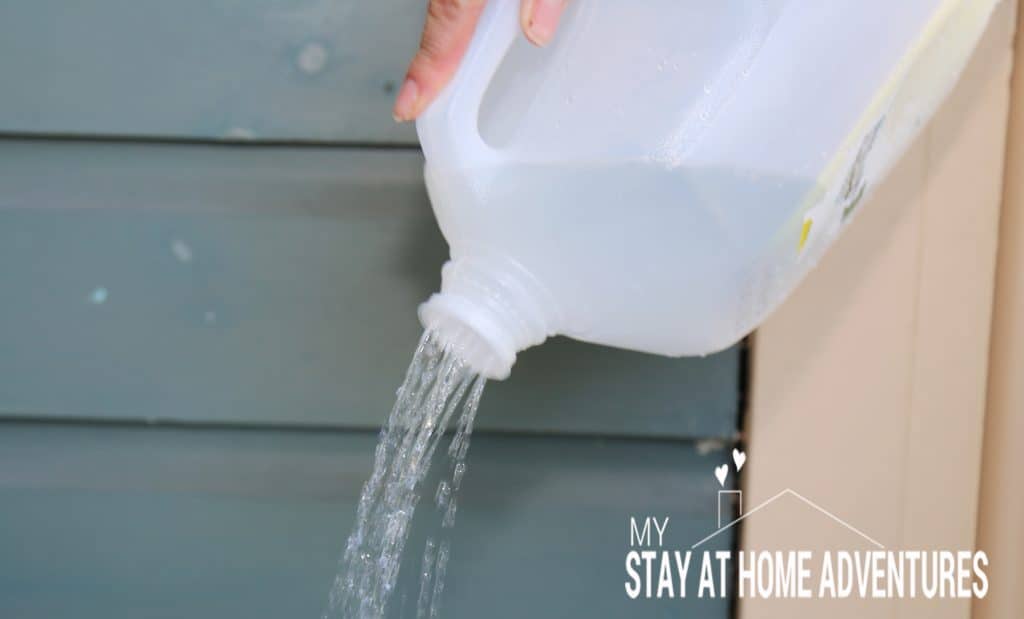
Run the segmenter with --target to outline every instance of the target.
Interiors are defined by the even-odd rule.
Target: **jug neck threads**
[[[501,380],[508,377],[519,351],[541,343],[554,332],[557,315],[551,298],[533,276],[517,263],[509,259],[492,255],[473,255],[448,261],[443,268],[441,292],[435,294],[419,308],[419,318],[425,329],[434,331],[443,343],[453,348],[475,371],[489,379]]]

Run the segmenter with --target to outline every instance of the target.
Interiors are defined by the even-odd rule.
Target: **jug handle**
[[[418,136],[427,161],[443,162],[460,167],[484,166],[497,160],[497,151],[485,142],[479,132],[478,119],[482,100],[499,66],[519,34],[518,16],[520,0],[490,0],[480,18],[478,25],[459,68],[447,86],[420,117],[416,124]]]

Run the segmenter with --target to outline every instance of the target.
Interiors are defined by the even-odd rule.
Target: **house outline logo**
[[[718,503],[717,508],[717,529],[690,547],[692,551],[726,531],[785,496],[791,496],[796,498],[806,505],[827,516],[832,520],[866,540],[881,550],[885,550],[886,546],[864,532],[820,505],[788,487],[744,513],[743,508],[743,491],[739,489],[725,489],[725,482],[729,474],[729,467],[726,463],[715,467],[713,473],[721,488],[717,494]],[[738,503],[738,515],[734,520],[722,525],[722,504],[725,497],[736,499]],[[738,447],[732,450],[732,459],[737,475],[741,472],[747,462],[748,456],[743,450]]]
[[[742,490],[719,490],[718,494],[719,498],[719,524],[721,520],[721,499],[723,495],[735,496],[739,499],[740,515],[728,523],[719,526],[716,530],[690,546],[690,550],[694,550],[715,537],[737,525],[744,520],[772,504],[776,501],[786,496],[791,496],[828,517],[835,522],[861,537],[881,550],[885,550],[886,546],[828,510],[799,493],[788,487],[744,513],[742,509]]]

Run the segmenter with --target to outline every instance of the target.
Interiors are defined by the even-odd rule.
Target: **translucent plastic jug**
[[[673,356],[706,354],[727,347],[753,330],[815,264],[866,195],[901,154],[956,81],[994,9],[996,0],[643,0],[574,0],[551,47],[534,49],[519,32],[517,0],[490,0],[459,72],[417,125],[426,160],[425,175],[435,214],[451,250],[440,291],[420,307],[421,322],[455,345],[475,369],[491,378],[506,378],[518,352],[556,333],[591,342]]]

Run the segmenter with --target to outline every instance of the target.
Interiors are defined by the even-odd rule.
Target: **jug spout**
[[[450,347],[476,372],[489,379],[502,380],[508,377],[519,351],[538,344],[557,331],[558,315],[555,305],[536,279],[513,260],[491,255],[461,257],[448,261],[442,269],[442,289],[420,306],[418,314],[424,328],[434,332],[443,344]]]

